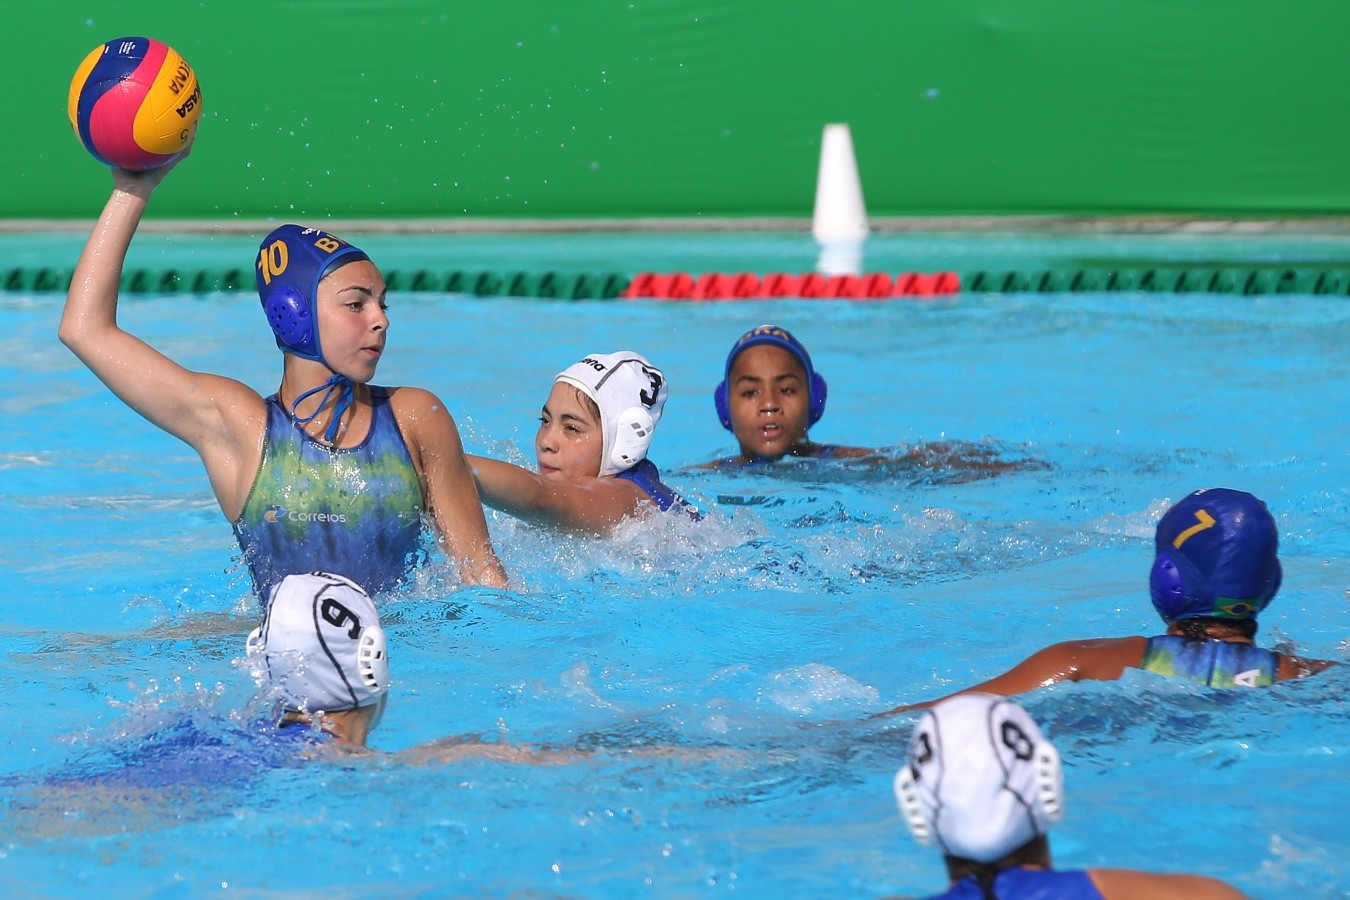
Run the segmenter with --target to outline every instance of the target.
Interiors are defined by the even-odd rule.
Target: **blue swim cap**
[[[1227,489],[1207,489],[1190,494],[1166,512],[1156,528],[1156,558],[1150,576],[1150,593],[1155,607],[1164,621],[1202,617],[1236,620],[1255,618],[1269,603],[1281,585],[1282,571],[1278,556],[1278,533],[1274,518],[1261,500],[1246,492]]]
[[[276,337],[278,347],[285,352],[318,362],[324,363],[316,321],[317,288],[321,278],[340,264],[369,259],[361,250],[327,232],[294,224],[285,224],[273,230],[262,242],[257,260],[256,284],[262,305]]]
[[[724,379],[715,387],[714,400],[719,418],[724,428],[732,431],[732,423],[730,414],[729,379],[734,362],[741,352],[753,346],[766,344],[782,348],[792,354],[804,369],[810,406],[809,425],[814,425],[823,415],[827,393],[827,386],[823,377],[814,370],[809,354],[803,345],[787,330],[775,325],[765,324],[746,332],[735,343],[726,360]]]

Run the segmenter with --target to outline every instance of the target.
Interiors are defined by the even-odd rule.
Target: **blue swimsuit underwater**
[[[1001,870],[994,878],[993,893],[1000,900],[1102,900],[1102,896],[1086,871],[1076,870],[1058,871],[1012,867]],[[988,896],[972,874],[957,882],[948,891],[927,900],[984,900]]]

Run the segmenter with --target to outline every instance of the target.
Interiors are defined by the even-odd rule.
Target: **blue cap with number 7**
[[[1275,520],[1263,502],[1247,492],[1218,488],[1197,491],[1182,499],[1164,514],[1156,530],[1156,556],[1149,580],[1152,602],[1164,621],[1202,617],[1234,620],[1254,618],[1266,607],[1279,589],[1283,572],[1278,557],[1278,532]]]

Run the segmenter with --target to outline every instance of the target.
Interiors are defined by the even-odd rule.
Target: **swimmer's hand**
[[[913,711],[923,710],[932,706],[935,701],[926,702],[904,705],[888,710],[871,714],[865,717],[865,721],[869,721],[891,717]]]
[[[133,171],[113,167],[111,171],[115,190],[143,198],[148,198],[169,173],[173,169],[190,155],[193,145],[189,145],[182,155],[162,166],[142,171]]]

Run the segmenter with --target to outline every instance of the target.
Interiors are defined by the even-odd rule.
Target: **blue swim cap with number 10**
[[[317,325],[316,310],[318,284],[323,277],[339,265],[370,258],[360,249],[327,232],[294,224],[285,224],[273,230],[261,243],[256,265],[256,285],[263,308],[281,350],[306,359],[324,363]]]

